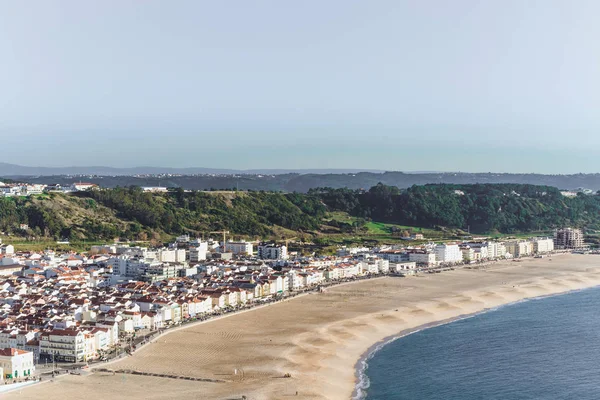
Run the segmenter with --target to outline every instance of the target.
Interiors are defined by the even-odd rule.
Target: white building
[[[378,267],[379,273],[388,273],[390,269],[390,262],[387,260],[382,259],[378,259],[374,261],[376,263]]]
[[[338,266],[340,269],[340,277],[343,278],[349,278],[354,277],[363,273],[362,267],[362,263],[356,263],[354,264],[342,264]]]
[[[157,254],[159,262],[167,262],[171,263],[178,262],[184,262],[186,259],[186,254],[185,249],[172,249],[174,250],[160,249]]]
[[[505,245],[506,251],[514,257],[520,257],[529,255],[533,253],[533,243],[530,241],[514,241],[510,242],[506,242]]]
[[[366,247],[352,247],[348,248],[347,246],[343,246],[339,248],[338,248],[336,252],[338,257],[344,257],[350,255],[354,255],[362,253],[369,253],[370,249]]]
[[[437,244],[434,249],[436,261],[442,263],[458,263],[463,261],[463,255],[458,245],[456,244]]]
[[[190,263],[197,263],[207,259],[208,247],[208,242],[199,242],[193,246],[194,247],[190,246],[189,251],[189,259]]]
[[[521,241],[523,242],[519,242],[519,255],[529,255],[533,253],[533,243],[530,241]]]
[[[46,187],[46,185],[42,184],[27,184],[23,186],[22,187],[22,194],[26,196],[33,195],[38,195],[44,193],[44,191]]]
[[[275,260],[287,259],[288,257],[287,247],[285,245],[279,246],[272,244],[262,244],[258,246],[258,257],[262,259]]]
[[[395,263],[399,262],[408,261],[409,260],[409,256],[406,252],[398,250],[384,250],[375,253],[376,256],[389,261],[390,262]]]
[[[364,263],[363,265],[363,271],[369,274],[378,274],[379,272],[379,267],[377,263],[373,262],[368,262],[370,263]]]
[[[44,333],[40,336],[40,357],[45,357],[56,361],[77,362],[84,361],[86,356],[86,346],[85,337],[82,332],[73,330],[60,330],[56,329],[52,331]]]
[[[0,246],[0,254],[7,255],[13,255],[14,253],[14,246],[9,244],[5,244]]]
[[[554,243],[553,239],[549,238],[538,238],[533,240],[533,251],[536,253],[545,253],[552,252],[554,249]]]
[[[432,252],[424,251],[418,252],[412,252],[408,253],[410,262],[414,262],[419,265],[432,266],[436,264],[436,254]],[[398,262],[404,262],[403,260]]]
[[[225,252],[229,252],[238,255],[253,255],[253,245],[251,242],[241,241],[236,242],[232,241],[225,242]]]
[[[0,350],[0,370],[2,370],[2,379],[11,379],[27,377],[33,375],[35,368],[32,352],[27,351],[14,348],[4,348]]]
[[[487,242],[488,250],[488,256],[490,259],[494,259],[506,257],[507,253],[506,247],[504,243],[502,242],[494,242],[490,241],[492,242]]]
[[[477,257],[475,251],[472,247],[468,245],[465,245],[461,247],[461,251],[463,256],[463,260],[467,262],[469,262],[477,260]]]
[[[7,197],[17,196],[21,195],[21,187],[16,185],[9,185],[11,186],[6,186],[0,187],[0,195]]]
[[[390,271],[396,273],[401,273],[405,271],[409,271],[416,270],[416,262],[401,262],[403,263],[390,264]]]
[[[473,242],[469,243],[465,243],[473,250],[474,254],[474,258],[478,260],[482,260],[490,258],[492,258],[490,255],[489,243],[482,242]]]

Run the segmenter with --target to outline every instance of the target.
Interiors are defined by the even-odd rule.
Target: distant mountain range
[[[297,170],[282,169],[262,170],[236,170],[201,168],[170,168],[148,167],[126,168],[94,167],[53,168],[33,167],[24,167],[0,163],[0,178],[34,183],[67,185],[83,181],[97,184],[102,187],[112,188],[118,186],[148,186],[179,187],[196,190],[227,189],[275,191],[292,192],[306,192],[312,188],[323,187],[359,189],[367,189],[380,183],[401,188],[434,183],[443,184],[477,184],[504,183],[546,185],[565,190],[584,188],[596,191],[600,190],[600,174],[543,175],[539,174],[421,172],[400,172],[362,171],[349,169]]]
[[[40,167],[24,166],[0,162],[0,176],[44,176],[67,175],[90,175],[113,176],[153,175],[166,174],[187,175],[210,174],[236,175],[241,174],[253,175],[260,174],[269,174],[273,175],[294,173],[301,174],[310,174],[352,173],[365,172],[382,173],[382,170],[348,169],[257,169],[243,170],[195,167],[189,168],[155,167],[149,166],[145,166],[126,168],[118,168],[102,166],[96,166],[46,167]]]

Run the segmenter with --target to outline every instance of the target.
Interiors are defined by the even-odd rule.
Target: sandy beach
[[[139,350],[132,356],[110,365],[114,369],[125,369],[225,381],[221,383],[203,382],[126,374],[96,373],[86,376],[69,376],[5,395],[5,399],[240,399],[243,394],[250,400],[275,399],[351,399],[357,380],[356,367],[360,359],[377,343],[424,325],[456,318],[527,298],[549,295],[600,285],[600,256],[565,254],[550,258],[500,262],[478,269],[461,269],[442,273],[403,278],[388,277],[329,288],[323,293],[315,293],[241,314],[194,326],[168,334]],[[290,379],[282,376],[287,373],[291,374]]]

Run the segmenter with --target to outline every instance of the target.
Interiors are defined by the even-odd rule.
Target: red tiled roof
[[[29,353],[29,352],[22,350],[14,348],[3,348],[5,349],[0,349],[0,356],[10,356],[21,355]]]

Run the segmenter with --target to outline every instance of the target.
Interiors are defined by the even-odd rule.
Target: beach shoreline
[[[351,397],[352,400],[364,400],[367,396],[367,389],[371,386],[367,374],[368,362],[376,353],[384,349],[387,345],[411,335],[425,330],[438,327],[478,316],[489,312],[493,312],[505,307],[517,304],[522,302],[565,295],[583,290],[587,290],[596,288],[600,288],[600,284],[597,285],[574,289],[563,292],[542,295],[534,297],[528,297],[508,303],[502,304],[492,308],[486,308],[473,313],[461,315],[443,320],[433,321],[414,328],[405,330],[393,335],[391,335],[370,346],[366,352],[362,354],[360,358],[355,365],[355,383],[354,390]]]
[[[355,375],[356,379],[354,389],[351,398],[353,400],[361,400],[366,398],[366,391],[370,385],[366,371],[368,367],[367,362],[378,352],[382,350],[387,345],[395,341],[427,329],[433,328],[475,316],[485,312],[485,310],[480,312],[457,317],[444,320],[431,322],[412,329],[408,329],[400,332],[398,334],[387,337],[376,343],[372,344],[356,363],[355,368]]]
[[[82,395],[99,398],[132,399],[196,398],[209,399],[241,398],[243,394],[250,400],[277,399],[289,396],[300,399],[349,399],[356,395],[361,363],[388,342],[417,331],[471,316],[495,308],[527,299],[559,294],[600,285],[600,258],[592,255],[562,255],[552,259],[527,259],[520,262],[500,262],[480,268],[455,270],[442,273],[403,278],[389,277],[330,287],[323,293],[314,293],[168,333],[126,358],[115,363],[115,369],[188,376],[219,380],[227,383],[206,383],[155,377],[96,373],[86,377],[70,376],[41,390],[33,386],[21,392],[19,399],[34,399],[43,394],[48,399],[75,398]]]

